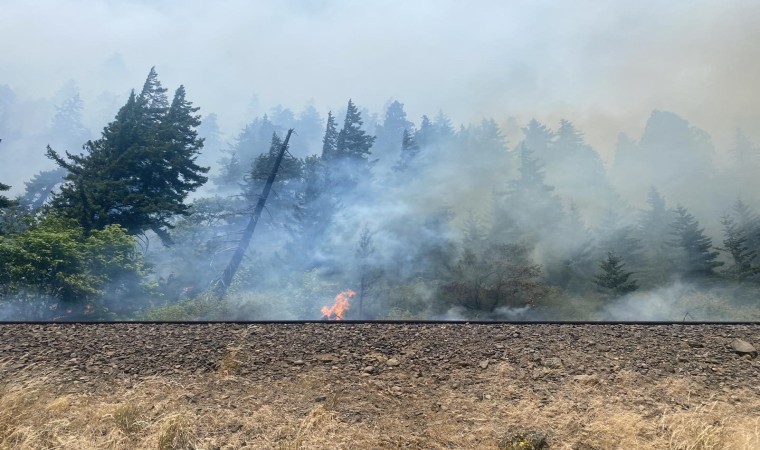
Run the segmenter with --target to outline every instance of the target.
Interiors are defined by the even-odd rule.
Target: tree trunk
[[[286,137],[281,146],[276,159],[252,216],[234,253],[229,263],[225,269],[220,279],[217,280],[214,290],[218,299],[223,299],[237,271],[245,253],[247,250],[259,219],[263,211],[267,199],[287,148],[293,129],[289,129]]]

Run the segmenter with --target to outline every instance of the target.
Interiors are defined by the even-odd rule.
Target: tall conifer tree
[[[120,224],[133,235],[152,230],[167,244],[171,242],[168,231],[172,227],[171,220],[175,215],[188,215],[188,206],[183,203],[187,195],[205,183],[207,169],[194,163],[204,143],[195,130],[201,122],[196,109],[185,97],[185,88],[180,86],[169,104],[165,90],[158,80],[155,69],[151,69],[140,95],[132,92],[126,104],[120,109],[115,118],[103,131],[100,139],[85,143],[85,155],[73,155],[67,152],[64,158],[49,147],[47,155],[68,172],[60,193],[54,197],[53,206],[65,215],[75,219],[87,230],[101,229],[110,224]]]

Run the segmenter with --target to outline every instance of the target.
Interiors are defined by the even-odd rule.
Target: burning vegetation
[[[409,319],[759,320],[757,301],[760,296],[760,197],[752,187],[760,166],[760,149],[739,131],[732,149],[738,163],[717,171],[710,136],[672,112],[653,111],[640,139],[621,138],[609,169],[572,122],[562,119],[555,130],[533,118],[521,128],[501,126],[494,120],[455,127],[444,113],[410,121],[401,102],[391,101],[381,118],[365,113],[351,99],[340,113],[328,112],[325,122],[313,106],[297,114],[282,108],[251,120],[228,146],[222,146],[213,114],[202,120],[181,85],[170,98],[152,69],[140,91],[133,92],[98,139],[86,141],[84,154],[71,154],[48,146],[46,154],[59,168],[36,175],[19,198],[0,200],[0,319],[315,319],[314,301],[332,296],[343,286],[353,286],[320,311],[324,320],[344,320],[350,307],[352,319]],[[207,151],[219,161],[211,171],[197,162]],[[75,102],[68,105],[75,119],[82,110]]]
[[[346,313],[350,307],[350,299],[356,295],[354,291],[350,290],[347,290],[336,295],[334,302],[331,306],[322,306],[321,311],[323,320],[343,320]]]

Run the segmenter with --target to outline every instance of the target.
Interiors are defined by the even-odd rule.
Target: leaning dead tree
[[[249,222],[243,233],[242,237],[229,263],[226,267],[221,277],[216,280],[214,288],[215,293],[218,299],[222,299],[225,295],[233,279],[248,248],[257,224],[264,209],[268,197],[282,161],[287,149],[288,145],[293,129],[289,129],[287,135],[280,148],[278,154],[256,206]]]

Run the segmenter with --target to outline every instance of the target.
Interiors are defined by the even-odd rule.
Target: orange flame
[[[328,320],[342,320],[346,311],[350,306],[349,299],[357,294],[351,290],[347,290],[340,293],[335,297],[335,300],[332,306],[323,306],[321,310],[323,316]]]

